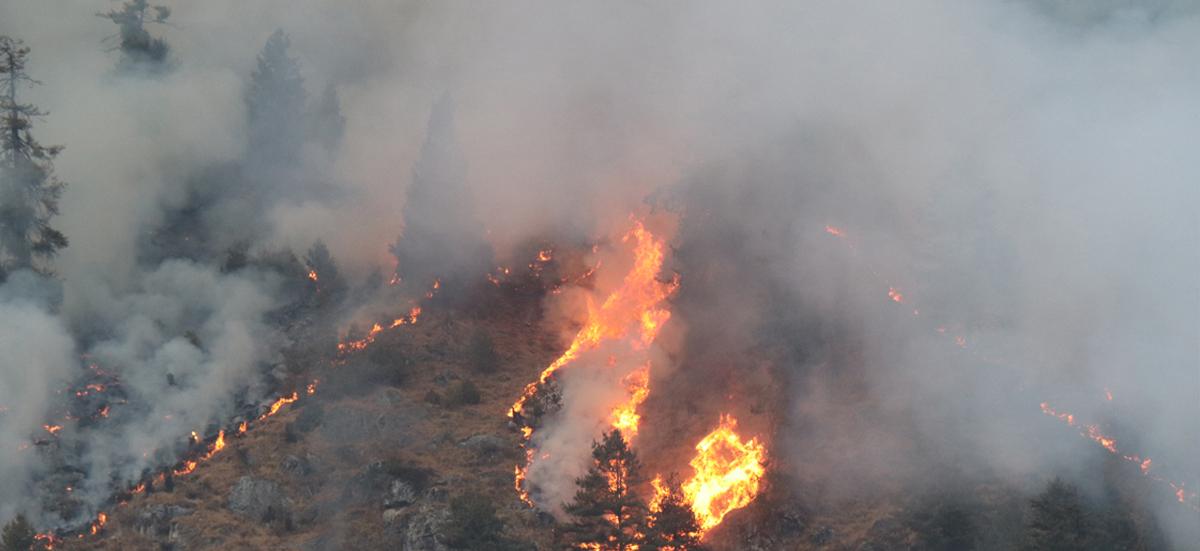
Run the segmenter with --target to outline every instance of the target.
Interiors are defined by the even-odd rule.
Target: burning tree
[[[700,549],[701,526],[677,476],[673,475],[663,484],[659,479],[654,480],[657,496],[653,504],[647,536],[647,544],[642,548],[669,551],[684,551]]]
[[[168,70],[171,66],[168,60],[170,45],[160,38],[153,38],[145,28],[146,22],[164,24],[171,13],[170,8],[165,6],[150,6],[146,0],[131,0],[124,3],[121,10],[112,10],[107,13],[99,13],[95,15],[111,20],[121,28],[119,32],[121,57],[117,66],[118,71],[127,71],[142,70],[153,73]]]
[[[49,261],[61,249],[67,246],[68,240],[63,234],[49,225],[50,218],[58,213],[58,201],[65,186],[53,174],[52,160],[61,150],[63,146],[42,146],[30,135],[31,119],[46,115],[33,105],[20,103],[16,95],[20,82],[38,83],[24,73],[25,59],[30,49],[21,47],[21,41],[0,35],[0,109],[3,113],[0,123],[0,282],[15,269],[31,269],[45,275],[53,273],[49,267],[37,264],[34,260]]]
[[[602,441],[593,443],[593,465],[586,475],[575,481],[579,488],[573,502],[565,507],[565,511],[578,519],[565,529],[575,547],[604,551],[626,551],[642,548],[649,525],[649,512],[645,502],[636,491],[636,487],[644,483],[640,463],[635,452],[630,449],[618,428],[603,435]]]

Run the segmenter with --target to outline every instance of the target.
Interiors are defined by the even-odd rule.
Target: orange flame
[[[318,281],[318,277],[315,271],[311,269],[308,275],[308,276],[311,280],[315,282]]]
[[[744,443],[736,432],[737,420],[729,416],[722,416],[720,426],[696,445],[697,455],[690,463],[695,471],[694,475],[683,483],[682,490],[693,507],[703,534],[719,524],[726,514],[750,503],[758,493],[760,479],[766,471],[762,463],[765,457],[765,449],[755,437]]]
[[[574,338],[567,351],[542,372],[537,382],[527,385],[522,396],[512,408],[509,415],[521,412],[527,399],[535,393],[538,383],[545,383],[554,372],[579,356],[582,352],[596,348],[602,341],[624,337],[631,323],[639,322],[640,338],[632,343],[635,349],[646,349],[653,341],[661,327],[670,316],[670,312],[656,307],[677,287],[675,283],[663,283],[656,279],[665,257],[666,242],[657,239],[638,222],[623,238],[624,243],[636,238],[634,266],[626,276],[619,288],[611,294],[597,310],[589,299],[588,305],[589,315],[587,323]]]
[[[610,416],[610,425],[620,430],[627,440],[632,440],[637,435],[640,417],[636,412],[637,408],[647,397],[649,393],[649,363],[626,375],[622,381],[630,392],[629,400],[615,406]]]

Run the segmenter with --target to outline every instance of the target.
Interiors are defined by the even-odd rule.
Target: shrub
[[[447,390],[446,395],[442,398],[441,402],[443,406],[453,408],[465,405],[475,405],[481,403],[481,394],[475,385],[470,380],[463,380]]]
[[[499,367],[499,359],[496,353],[493,339],[489,332],[484,328],[479,328],[474,331],[471,337],[468,350],[468,356],[475,371],[479,373],[494,373]]]
[[[451,500],[450,517],[441,527],[447,546],[452,549],[469,550],[515,551],[529,546],[504,536],[505,521],[496,516],[496,509],[482,494],[471,491]]]

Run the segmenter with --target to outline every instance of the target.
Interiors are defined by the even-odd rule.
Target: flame
[[[318,281],[318,277],[315,271],[311,269],[308,275],[308,276],[311,280],[315,282]]]
[[[291,397],[281,397],[271,405],[268,412],[264,414],[259,418],[260,420],[277,413],[282,406],[288,403],[295,402],[298,398],[298,393],[293,392]]]
[[[552,260],[552,250],[547,249],[549,250],[539,251],[538,260],[542,262],[546,262]]]
[[[1113,453],[1117,454],[1127,460],[1138,464],[1144,475],[1158,482],[1165,483],[1173,489],[1177,490],[1176,494],[1180,502],[1200,512],[1200,506],[1197,502],[1197,495],[1193,493],[1185,493],[1183,489],[1184,482],[1178,486],[1159,477],[1150,475],[1151,459],[1143,459],[1135,455],[1126,455],[1117,448],[1115,439],[1107,435],[1102,431],[1100,426],[1077,422],[1073,414],[1057,413],[1046,403],[1040,403],[1043,412],[1064,421],[1070,426],[1080,430],[1080,435],[1091,439],[1099,443],[1106,449]]]
[[[646,399],[649,393],[649,364],[646,364],[626,376],[622,381],[630,393],[630,399],[614,407],[610,417],[610,426],[620,430],[627,440],[631,440],[637,435],[640,417],[636,412],[637,407]]]
[[[106,513],[99,513],[97,519],[91,528],[91,534],[94,535],[98,532],[99,528],[105,524],[106,520]]]
[[[737,420],[724,414],[719,426],[696,445],[697,455],[690,463],[695,471],[694,475],[683,483],[682,490],[695,512],[703,535],[720,523],[726,514],[750,503],[757,494],[760,480],[765,471],[762,461],[765,457],[765,449],[755,437],[744,443],[736,432]]]
[[[528,399],[536,391],[538,383],[545,383],[554,372],[579,356],[582,352],[596,348],[602,341],[624,337],[631,323],[639,322],[639,339],[632,343],[635,349],[643,350],[648,348],[665,322],[670,316],[670,312],[656,307],[663,300],[676,288],[676,282],[664,283],[656,279],[665,257],[666,244],[664,240],[657,239],[638,222],[623,238],[623,243],[636,238],[634,266],[626,276],[619,288],[610,295],[597,310],[590,298],[588,302],[588,322],[575,337],[566,352],[544,370],[537,381],[526,386],[522,396],[511,409],[510,416],[520,412]]]
[[[53,435],[57,435],[57,432],[63,427],[56,425],[53,426],[49,425],[44,425],[45,430]]]
[[[894,287],[889,287],[889,296],[895,301],[901,304],[907,304],[902,294]]]
[[[375,323],[366,338],[346,343],[338,344],[339,352],[343,352],[353,350],[362,350],[369,344],[373,343],[378,333],[385,329],[377,323]],[[418,316],[421,312],[421,307],[414,307],[407,316],[395,319],[387,328],[392,328],[406,324],[415,324]]]
[[[846,234],[843,232],[827,224],[826,227],[827,232],[828,232],[839,237],[846,238]]]

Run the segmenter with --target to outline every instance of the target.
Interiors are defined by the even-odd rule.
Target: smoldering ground
[[[400,214],[434,100],[449,91],[457,106],[455,121],[480,219],[500,249],[534,231],[564,226],[593,235],[611,234],[646,195],[665,187],[685,211],[678,242],[681,285],[675,320],[689,331],[674,370],[705,401],[705,377],[736,367],[743,351],[770,343],[789,416],[774,445],[802,479],[829,456],[844,458],[842,471],[820,476],[833,496],[862,492],[847,480],[899,479],[919,487],[930,484],[928,464],[1008,476],[1061,473],[1086,481],[1088,466],[1110,454],[1039,410],[1043,400],[1103,424],[1182,483],[1199,471],[1197,272],[1197,133],[1196,8],[1186,2],[1092,3],[1088,9],[1062,2],[926,2],[901,6],[871,1],[810,3],[504,4],[362,2],[349,5],[312,2],[191,2],[171,6],[173,26],[151,30],[170,42],[178,67],[165,78],[118,78],[104,39],[116,31],[93,13],[114,6],[103,2],[20,3],[0,6],[0,33],[22,39],[33,49],[27,71],[43,83],[21,96],[52,113],[35,127],[42,142],[67,144],[55,167],[69,187],[58,225],[73,241],[56,262],[66,296],[57,315],[20,306],[21,318],[45,323],[36,353],[55,368],[33,371],[30,362],[5,363],[6,376],[28,388],[54,388],[78,363],[65,357],[99,346],[125,351],[140,373],[197,368],[220,379],[192,399],[211,408],[272,354],[266,340],[239,348],[234,333],[258,337],[261,314],[280,302],[270,279],[219,273],[216,258],[144,264],[145,234],[175,216],[201,177],[227,185],[238,178],[206,170],[241,160],[250,140],[243,97],[257,55],[277,27],[287,32],[312,102],[335,85],[347,127],[335,156],[304,148],[304,194],[287,187],[295,173],[280,176],[248,227],[242,211],[213,209],[204,228],[249,228],[213,239],[215,257],[240,240],[251,250],[290,246],[300,252],[322,237],[352,281],[392,262],[387,251],[405,224]],[[1191,514],[1166,498],[1158,510],[1175,545],[1195,537]],[[6,450],[26,444],[40,404],[28,403],[19,422],[5,416]],[[229,357],[191,351],[175,330],[200,330],[203,345],[229,338]],[[212,297],[225,294],[246,298],[237,308]],[[970,350],[946,339],[938,329],[963,336]],[[905,305],[887,296],[891,286],[903,293]]]

